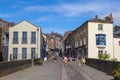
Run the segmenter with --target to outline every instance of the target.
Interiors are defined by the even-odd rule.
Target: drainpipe
[[[39,40],[38,37],[39,39],[38,35],[39,29],[37,26],[37,55],[36,53],[37,56],[36,57],[38,58],[38,44]]]
[[[113,38],[113,60],[115,58],[114,55],[114,35]]]

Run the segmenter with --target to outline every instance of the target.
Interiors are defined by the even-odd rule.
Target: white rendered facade
[[[88,58],[98,58],[98,53],[101,51],[103,53],[107,52],[110,56],[110,59],[114,58],[113,57],[113,52],[114,54],[113,49],[113,24],[111,23],[107,23],[93,22],[88,22]],[[99,34],[105,35],[105,45],[96,45],[96,35],[100,35]],[[102,24],[103,28],[102,26],[102,30],[99,30],[98,27],[99,24]]]
[[[114,38],[114,48],[113,46],[114,52],[114,56],[113,54],[114,59],[117,59],[117,61],[120,61],[120,38]]]
[[[24,21],[21,22],[14,26],[9,28],[9,50],[8,57],[8,61],[12,60],[16,60],[31,59],[32,57],[39,58],[40,58],[41,54],[40,56],[41,52],[41,36],[42,38],[40,27],[37,27],[28,22],[24,20]]]

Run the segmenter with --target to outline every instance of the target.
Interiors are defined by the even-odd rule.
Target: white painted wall
[[[119,62],[120,60],[120,45],[119,44],[120,38],[114,38],[114,58],[116,58]]]
[[[18,54],[18,60],[21,60],[22,58],[22,48],[27,48],[27,59],[31,59],[31,48],[36,48],[36,53],[38,58],[40,58],[41,50],[40,42],[42,42],[40,40],[42,39],[40,39],[42,35],[41,36],[40,30],[41,32],[40,27],[37,27],[26,21],[23,21],[14,26],[9,28],[9,49],[8,60],[10,60],[10,54],[13,54],[13,48],[18,48],[18,52],[19,56]],[[27,42],[29,43],[25,44],[22,44],[22,32],[25,31],[27,32],[27,38],[28,36],[27,40],[29,40]],[[13,44],[13,32],[16,31],[18,32],[18,39],[19,37],[18,42],[20,44]],[[34,31],[36,32],[36,41],[37,39],[36,44],[31,44],[31,32]],[[39,31],[37,31],[37,28],[39,28]]]
[[[88,22],[88,58],[98,58],[98,47],[96,45],[96,34],[106,34],[106,45],[104,49],[103,47],[104,51],[106,50],[109,55],[110,53],[110,58],[113,58],[113,24],[107,23],[102,23],[92,22]],[[103,31],[99,31],[98,28],[98,24],[103,24]]]

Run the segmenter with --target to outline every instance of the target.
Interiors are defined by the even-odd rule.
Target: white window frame
[[[103,24],[98,24],[98,29],[99,31],[103,31]]]

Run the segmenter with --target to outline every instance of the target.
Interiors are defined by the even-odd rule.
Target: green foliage
[[[101,53],[98,54],[99,59],[102,59],[103,58],[103,54]]]
[[[38,59],[38,61],[41,65],[44,61],[42,59]]]
[[[113,70],[113,76],[119,78],[120,78],[120,63],[117,68]]]
[[[99,59],[103,59],[104,60],[110,58],[110,55],[106,53],[98,53],[98,55]]]

